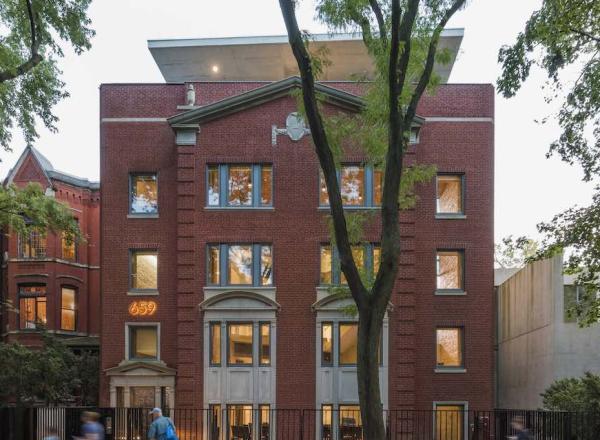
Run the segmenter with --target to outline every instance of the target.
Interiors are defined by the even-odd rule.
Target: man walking
[[[175,427],[171,419],[162,415],[162,410],[159,408],[154,408],[150,413],[153,419],[148,431],[148,440],[177,440],[176,432]]]

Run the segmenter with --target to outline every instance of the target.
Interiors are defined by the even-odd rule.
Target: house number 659
[[[150,316],[154,315],[157,309],[157,305],[155,301],[134,301],[130,303],[128,311],[131,316]]]

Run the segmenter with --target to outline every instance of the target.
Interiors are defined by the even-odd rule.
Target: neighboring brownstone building
[[[99,215],[100,203],[99,184],[55,170],[50,162],[36,149],[27,147],[5,179],[5,184],[14,184],[22,188],[30,182],[39,183],[49,196],[67,204],[71,209],[86,240],[79,243],[69,243],[59,234],[49,233],[45,235],[32,232],[28,237],[6,231],[2,238],[2,303],[10,302],[16,310],[5,307],[0,309],[1,336],[5,342],[17,341],[29,346],[36,346],[41,343],[40,330],[46,330],[63,338],[74,349],[98,350],[100,327],[100,282]]]
[[[356,377],[356,319],[340,311],[346,302],[333,300],[326,286],[343,282],[326,226],[327,200],[319,181],[319,167],[309,133],[296,113],[296,99],[289,95],[301,86],[284,36],[223,39],[150,41],[150,49],[165,78],[166,84],[103,84],[100,91],[102,211],[102,307],[103,311],[101,401],[103,405],[192,407],[230,410],[231,418],[249,426],[262,426],[265,408],[322,408],[322,425],[335,425],[335,416],[358,425]],[[401,213],[402,254],[398,278],[383,331],[381,362],[382,399],[385,408],[490,409],[493,405],[493,274],[494,90],[490,84],[444,84],[420,103],[407,162],[437,164],[438,178],[419,188],[417,207]],[[340,35],[316,37],[329,47],[333,64],[318,87],[331,111],[357,112],[361,104],[361,85],[348,80],[353,74],[369,73],[371,65],[359,38]],[[339,176],[347,209],[377,211],[381,193],[381,173],[366,164],[361,153],[346,154]],[[356,248],[356,257],[370,271],[379,263],[379,224],[365,230],[365,245]],[[456,56],[462,37],[462,30],[447,30],[441,41]],[[437,70],[445,82],[450,74],[451,65]]]

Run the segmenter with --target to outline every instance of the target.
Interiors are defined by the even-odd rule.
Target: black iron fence
[[[387,440],[497,440],[516,439],[519,429],[527,429],[531,440],[600,440],[600,414],[540,411],[497,410],[490,411],[434,410],[387,410],[384,414]],[[222,408],[218,404],[206,409],[191,409],[185,408],[166,410],[165,414],[173,419],[180,440],[367,440],[363,435],[360,413],[355,406],[344,409],[323,408],[318,410],[308,409],[273,409],[267,406],[232,405]],[[151,420],[148,408],[93,408],[49,407],[17,408],[0,408],[0,440],[40,440],[56,431],[60,440],[69,440],[80,434],[83,411],[98,412],[108,440],[145,440]]]

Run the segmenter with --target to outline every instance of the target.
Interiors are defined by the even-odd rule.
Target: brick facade
[[[166,119],[180,113],[185,100],[185,84],[104,84],[100,89],[101,165],[102,197],[101,201],[102,371],[125,365],[125,322],[160,322],[160,361],[176,371],[175,405],[179,407],[203,407],[204,363],[203,313],[198,307],[205,300],[207,243],[273,243],[275,298],[281,309],[277,312],[276,406],[310,408],[315,406],[316,341],[314,304],[319,280],[319,245],[329,241],[324,209],[318,210],[318,162],[309,135],[296,142],[280,135],[275,146],[271,144],[271,125],[284,126],[286,115],[297,110],[294,98],[286,95],[201,123],[195,145],[176,145],[174,130]],[[435,219],[436,190],[434,183],[419,186],[417,207],[401,214],[402,251],[401,264],[389,314],[389,363],[388,376],[389,408],[431,408],[434,401],[465,401],[473,409],[490,409],[493,404],[493,224],[494,92],[491,85],[441,85],[434,96],[424,96],[417,113],[426,119],[420,131],[420,142],[408,152],[408,162],[436,164],[439,172],[465,173],[465,219]],[[273,210],[206,209],[206,166],[218,163],[273,163]],[[148,297],[158,303],[158,312],[150,318],[134,318],[128,315],[128,304],[139,297],[128,296],[129,250],[141,248],[158,249],[158,296]],[[466,296],[434,296],[436,273],[436,248],[464,248]],[[464,327],[465,373],[435,373],[435,327],[449,325]],[[159,214],[157,218],[129,218],[129,173],[157,172]],[[194,82],[197,104],[206,105],[265,85],[265,82]],[[110,377],[101,375],[101,405],[111,404]],[[329,82],[330,87],[360,95],[358,84]],[[367,241],[379,242],[378,225],[365,230]],[[344,160],[361,160],[358,155]]]

